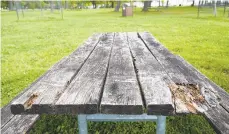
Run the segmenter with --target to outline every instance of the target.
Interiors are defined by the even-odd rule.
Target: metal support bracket
[[[108,114],[92,114],[88,115],[84,114],[79,114],[78,116],[78,120],[79,134],[87,134],[88,130],[87,129],[87,121],[98,121],[96,122],[104,121],[117,122],[122,121],[126,122],[135,121],[153,121],[157,123],[157,127],[156,134],[165,134],[166,122],[166,116],[146,115],[148,114],[136,115],[126,115]]]

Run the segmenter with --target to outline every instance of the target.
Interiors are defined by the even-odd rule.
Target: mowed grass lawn
[[[180,8],[174,8],[164,9],[159,12],[152,9],[148,12],[141,12],[141,9],[134,9],[134,17],[121,17],[121,12],[113,12],[113,9],[80,10],[76,11],[64,11],[64,18],[62,21],[60,13],[56,10],[52,15],[49,10],[44,12],[42,17],[40,11],[25,11],[25,17],[20,16],[20,20],[16,21],[16,12],[1,12],[1,41],[2,50],[1,61],[2,65],[1,72],[1,108],[11,100],[20,92],[34,81],[55,63],[72,52],[84,41],[91,35],[96,32],[111,32],[134,31],[149,31],[163,44],[174,53],[180,55],[213,81],[229,92],[229,18],[223,15],[223,9],[218,9],[218,17],[213,17],[211,9],[203,9],[199,19],[197,19],[197,11],[196,7],[182,7]],[[43,115],[41,119],[37,122],[31,132],[32,133],[77,133],[77,120],[76,116],[69,116]],[[167,118],[167,133],[204,133],[209,134],[214,132],[207,121],[201,116],[191,115],[186,116],[172,117]],[[155,132],[155,123],[149,122],[121,123],[110,123],[106,122],[100,123],[89,122],[89,132],[92,133],[151,133]]]

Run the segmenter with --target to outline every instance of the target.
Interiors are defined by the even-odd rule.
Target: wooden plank
[[[115,35],[113,48],[111,54],[107,76],[103,94],[101,101],[101,113],[110,114],[142,114],[144,106],[142,101],[140,89],[137,80],[135,72],[131,55],[128,45],[126,33],[116,33]]]
[[[83,113],[97,113],[99,108],[99,102],[101,95],[107,72],[111,49],[112,48],[113,40],[114,33],[108,33],[110,34],[106,34],[106,38],[105,38],[98,44],[93,52],[77,75],[70,84],[66,90],[61,96],[55,105],[55,110],[52,112],[61,114],[64,113],[76,114]]]
[[[1,109],[1,128],[5,126],[7,123],[8,122],[14,117],[13,113],[12,115],[10,109],[10,104],[9,104],[7,105]]]
[[[208,83],[213,87],[216,92],[217,90],[217,92],[220,97],[220,105],[222,105],[228,112],[229,110],[229,102],[228,104],[229,98],[229,94],[223,89],[216,84],[200,72],[195,68],[188,62],[183,59],[182,57],[178,56],[177,60],[178,59],[179,60],[194,72],[195,74],[196,75],[207,83]]]
[[[169,81],[166,73],[163,68],[147,48],[140,38],[138,38],[138,36],[136,32],[134,33],[128,33],[128,37],[129,45],[130,49],[135,60],[134,61],[136,68],[139,80],[142,90],[146,104],[148,114],[159,114],[168,115],[173,113],[174,111],[174,106],[172,96],[172,94],[168,86],[167,82]],[[167,79],[167,81],[164,80]]]
[[[178,58],[178,57],[174,55],[167,58],[166,60],[175,65],[179,67],[180,72],[184,75],[186,79],[189,83],[189,84],[196,85],[197,85],[197,88],[195,89],[198,89],[200,94],[201,94],[201,97],[203,97],[205,101],[204,105],[201,104],[203,103],[198,103],[197,106],[203,107],[198,110],[198,111],[203,112],[208,109],[206,108],[209,107],[214,107],[218,105],[219,103],[219,96],[217,92],[215,92],[215,89],[207,82],[202,79],[197,75],[196,76],[196,72],[195,72],[186,65],[185,62],[181,62]],[[192,89],[191,87],[190,89]]]
[[[11,111],[10,107],[11,107],[12,102],[19,98],[21,96],[31,88],[29,87],[31,87],[36,83],[50,72],[50,70],[49,70],[46,72],[40,77],[36,80],[28,87],[21,92],[12,100],[6,105],[2,108],[1,109],[1,128],[3,128],[9,121],[15,117],[16,116],[12,114]],[[34,116],[38,116],[36,119],[40,118],[39,117],[39,115],[32,115]],[[34,122],[36,121],[35,119]],[[54,65],[53,67],[55,67]]]
[[[69,56],[65,58],[64,58],[50,69],[48,73],[42,78],[37,81],[30,86],[29,90],[22,94],[19,98],[12,102],[11,107],[11,111],[13,114],[28,113],[38,114],[41,113],[49,112],[48,109],[53,107],[52,106],[63,92],[78,72],[82,66],[91,54],[94,49],[100,40],[101,34],[95,34],[87,40],[84,44]]]
[[[49,70],[43,74],[42,75],[41,77],[40,77],[36,80],[28,87],[21,92],[12,100],[5,106],[2,108],[1,109],[1,128],[3,128],[15,115],[14,116],[11,112],[11,106],[12,102],[13,102],[23,95],[26,91],[27,93],[29,89],[30,90],[31,87],[33,86],[39,81],[43,78],[49,73],[50,73],[50,70]],[[52,67],[54,68],[60,63],[57,63],[57,64]],[[34,116],[36,116],[35,114]]]
[[[218,106],[213,108],[205,112],[205,117],[210,123],[214,129],[218,134],[228,134],[229,132],[229,115],[228,111],[226,111],[222,106]]]
[[[208,109],[208,107],[214,107],[219,104],[218,103],[218,95],[216,94],[215,93],[213,88],[210,84],[205,82],[197,76],[196,75],[192,70],[176,58],[178,57],[174,55],[170,52],[162,45],[151,36],[151,34],[147,33],[139,33],[139,34],[144,42],[151,52],[165,69],[168,75],[174,80],[174,73],[177,71],[178,74],[187,80],[188,83],[184,82],[174,81],[177,85],[170,85],[170,88],[173,93],[174,98],[175,96],[176,113],[198,113],[202,113]],[[202,99],[197,99],[199,98],[205,98],[203,102]],[[197,95],[199,96],[193,96],[193,94]],[[173,68],[171,69],[166,69],[168,68]],[[178,101],[177,103],[177,99],[179,99]],[[191,99],[191,103],[189,102]]]
[[[218,94],[215,90],[215,88],[210,85],[208,81],[207,83],[205,80],[198,76],[196,72],[194,71],[188,66],[184,60],[183,62],[177,58],[179,57],[174,55],[173,56],[169,56],[166,60],[175,65],[179,67],[179,71],[184,75],[186,79],[189,83],[190,84],[199,86],[195,89],[198,89],[201,96],[202,97],[203,97],[205,101],[204,105],[203,103],[199,103],[197,104],[198,110],[199,112],[203,112],[207,110],[209,108],[217,106],[219,104],[219,100],[220,96]],[[188,89],[192,89],[194,88],[190,88]],[[201,107],[198,107],[199,106]]]
[[[187,81],[185,76],[178,70],[176,66],[175,66],[170,62],[167,61],[166,58],[171,55],[173,55],[168,51],[167,51],[160,45],[156,39],[152,37],[150,33],[145,33],[145,32],[143,33],[138,33],[139,37],[140,38],[141,38],[146,46],[150,51],[151,53],[160,64],[161,64],[165,71],[174,83],[174,84],[171,82],[168,83],[170,88],[174,85],[176,85],[175,83],[183,83],[188,84],[188,81]],[[190,113],[190,112],[186,106],[186,104],[182,98],[175,98],[174,95],[175,96],[180,93],[178,93],[173,92],[172,91],[173,97],[175,109],[176,114],[185,114]],[[173,91],[175,90],[170,90]]]
[[[39,120],[40,115],[30,115],[27,117],[26,115],[24,116],[13,115],[11,112],[10,105],[11,107],[12,102],[19,98],[21,96],[31,88],[29,87],[31,87],[45,76],[51,71],[49,69],[48,71],[43,74],[43,75],[33,82],[30,86],[25,89],[20,93],[12,100],[5,106],[2,108],[1,109],[1,133],[7,133],[11,134],[13,130],[14,133],[26,133],[32,127],[33,123],[35,123],[38,118]],[[20,126],[16,125],[16,124],[20,123],[15,121],[18,121],[23,122],[27,120],[29,120],[28,123],[24,124],[24,126]],[[55,68],[55,66],[52,67]],[[14,123],[14,125],[11,124]]]
[[[39,117],[39,115],[16,115],[1,129],[1,133],[4,134],[18,134],[27,133],[31,128],[35,122]]]

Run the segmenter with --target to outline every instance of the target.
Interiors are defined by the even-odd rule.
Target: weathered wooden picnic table
[[[80,133],[86,133],[87,129],[86,120],[99,121],[128,121],[149,120],[157,122],[157,133],[165,133],[165,122],[166,116],[174,115],[193,114],[203,114],[215,128],[216,132],[221,133],[229,133],[229,95],[221,88],[211,81],[179,56],[173,54],[156,40],[149,32],[132,32],[122,33],[119,32],[115,33],[100,33],[92,35],[86,42],[70,55],[64,58],[52,67],[41,77],[29,86],[27,90],[23,93],[11,103],[11,112],[15,114],[71,114],[78,115]]]

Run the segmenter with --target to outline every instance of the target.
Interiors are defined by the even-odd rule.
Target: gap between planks
[[[132,60],[134,67],[136,78],[140,89],[140,93],[141,95],[144,108],[144,112],[146,112],[146,102],[143,91],[139,78],[138,73],[138,69],[137,71],[135,60],[136,60],[133,55],[132,50],[131,52],[129,41],[128,35],[126,32],[127,38],[127,39],[129,50],[130,51]]]
[[[116,33],[114,33],[113,38],[112,44],[109,56],[108,63],[106,64],[108,64],[107,67],[104,80],[103,79],[103,84],[101,90],[100,96],[99,97],[99,101],[98,106],[99,104],[99,110],[101,114],[101,102],[103,95],[105,85],[107,78],[109,68],[110,64],[109,63],[110,63],[111,55],[113,48],[115,36]]]

